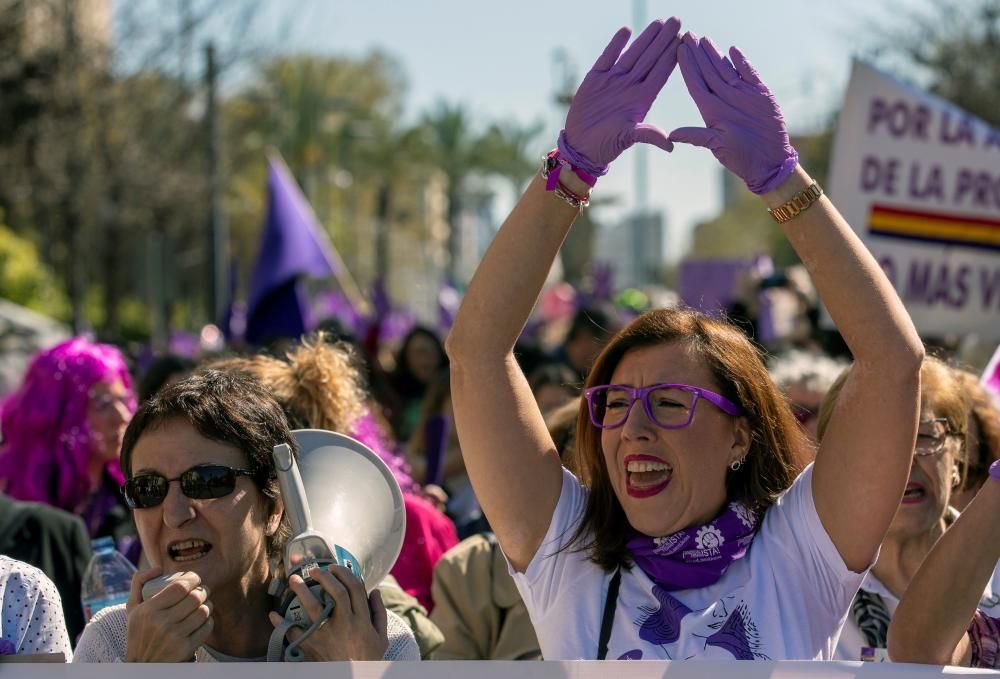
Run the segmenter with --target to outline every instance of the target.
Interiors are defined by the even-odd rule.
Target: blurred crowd
[[[136,408],[167,387],[208,369],[241,374],[260,382],[281,406],[291,429],[316,428],[345,433],[370,447],[388,466],[405,495],[407,526],[402,554],[380,589],[388,606],[408,622],[424,659],[538,659],[542,656],[530,620],[468,478],[452,414],[448,359],[438,330],[417,324],[389,348],[354,337],[334,321],[299,342],[284,341],[261,351],[158,356],[139,360],[112,346],[77,337],[37,353],[18,387],[3,399],[0,468],[0,554],[36,566],[55,584],[70,639],[77,640],[85,625],[80,604],[80,583],[91,554],[90,541],[108,535],[137,566],[144,562],[132,515],[119,489],[125,480],[119,459],[123,435]],[[796,273],[759,279],[753,290],[722,312],[754,341],[812,446],[822,436],[824,409],[833,409],[849,359],[836,332],[820,329],[815,296],[793,282]],[[571,470],[583,382],[591,364],[610,338],[636,314],[607,302],[580,308],[560,323],[564,335],[553,347],[522,338],[514,352],[565,465]],[[949,361],[928,358],[923,373],[925,398],[944,404],[952,420],[966,432],[966,446],[945,472],[950,492],[937,511],[946,518],[965,507],[986,479],[988,466],[1000,456],[1000,413],[972,373]],[[761,318],[761,300],[784,311]],[[552,336],[543,328],[536,328],[535,337]],[[761,341],[761,327],[768,326],[767,341]],[[797,460],[802,469],[811,459]]]

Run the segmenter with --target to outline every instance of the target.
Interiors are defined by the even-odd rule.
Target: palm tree
[[[447,181],[447,220],[449,225],[447,274],[452,281],[456,278],[460,249],[460,233],[459,220],[463,207],[462,196],[463,184],[467,177],[477,169],[480,158],[477,152],[476,141],[467,112],[461,104],[453,105],[440,100],[434,110],[425,116],[423,121],[427,134],[431,159],[444,174]]]
[[[460,232],[459,221],[464,205],[466,179],[474,174],[503,176],[518,188],[535,166],[529,146],[542,127],[537,123],[522,128],[514,123],[493,124],[481,135],[474,129],[469,115],[462,105],[439,101],[433,110],[423,118],[423,122],[428,136],[430,157],[447,178],[448,222],[449,226],[448,249],[448,275],[451,280],[456,280],[460,249]]]
[[[518,194],[523,188],[525,183],[538,169],[543,150],[537,145],[537,138],[544,126],[543,122],[537,121],[523,126],[515,122],[506,121],[491,125],[478,141],[477,150],[481,167],[490,174],[495,174],[510,182],[513,190]]]

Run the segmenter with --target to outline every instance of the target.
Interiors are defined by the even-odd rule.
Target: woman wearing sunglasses
[[[851,611],[838,643],[836,657],[843,660],[887,660],[887,638],[889,623],[920,564],[958,512],[949,509],[951,494],[960,488],[965,474],[965,438],[968,407],[962,387],[953,370],[936,358],[926,357],[920,370],[920,420],[907,484],[881,548],[877,561],[866,577],[852,604]],[[821,407],[817,431],[821,445],[831,434],[831,421],[847,397],[846,392],[854,366],[834,382]]]
[[[261,385],[250,377],[209,370],[165,389],[140,407],[126,432],[120,460],[127,479],[122,491],[132,510],[145,554],[153,568],[135,574],[128,604],[100,610],[84,630],[74,657],[74,662],[158,662],[264,660],[272,632],[281,621],[267,588],[290,530],[284,513],[272,457],[273,446],[283,442],[296,448],[282,410]],[[335,600],[334,613],[301,645],[308,660],[420,659],[414,640],[402,620],[387,613],[376,590],[369,600],[362,585],[347,569],[333,565],[328,572],[314,570],[312,575]],[[314,623],[319,617],[322,605],[296,575],[289,583]],[[159,575],[185,574],[144,600],[142,586]]]
[[[546,659],[829,659],[849,605],[891,521],[907,478],[919,407],[919,367],[924,351],[909,317],[873,258],[798,163],[776,102],[743,55],[735,48],[724,58],[709,39],[678,35],[679,21],[653,22],[625,51],[629,30],[618,31],[576,92],[559,143],[500,230],[474,275],[448,341],[456,423],[470,479],[514,573]],[[757,352],[737,328],[684,308],[646,313],[615,336],[597,359],[588,376],[577,436],[578,477],[564,470],[512,350],[570,226],[608,165],[629,146],[642,141],[669,150],[675,140],[707,147],[773,209],[857,360],[817,461],[796,478],[792,467],[805,442],[790,408],[774,386]],[[642,121],[678,59],[689,91],[708,126],[665,132]]]

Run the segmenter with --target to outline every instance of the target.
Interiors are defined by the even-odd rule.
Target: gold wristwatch
[[[803,211],[807,209],[823,195],[823,189],[814,181],[809,187],[793,196],[790,200],[780,206],[768,210],[768,212],[775,220],[779,224],[787,222]]]

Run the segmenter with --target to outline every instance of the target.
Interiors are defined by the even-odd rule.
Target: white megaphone
[[[269,659],[299,660],[302,656],[297,649],[304,636],[281,653],[284,636],[290,626],[306,628],[305,637],[322,621],[311,623],[297,598],[287,586],[287,578],[298,573],[317,597],[327,602],[324,618],[332,611],[332,601],[310,575],[312,570],[334,564],[345,566],[365,584],[366,592],[371,592],[388,574],[401,551],[405,530],[405,512],[402,493],[389,468],[374,452],[356,440],[344,435],[324,430],[306,429],[291,432],[300,448],[297,464],[287,444],[276,445],[273,452],[283,503],[293,532],[284,550],[284,578],[272,593],[279,597],[278,612],[285,617],[285,624],[276,629],[268,655]]]

